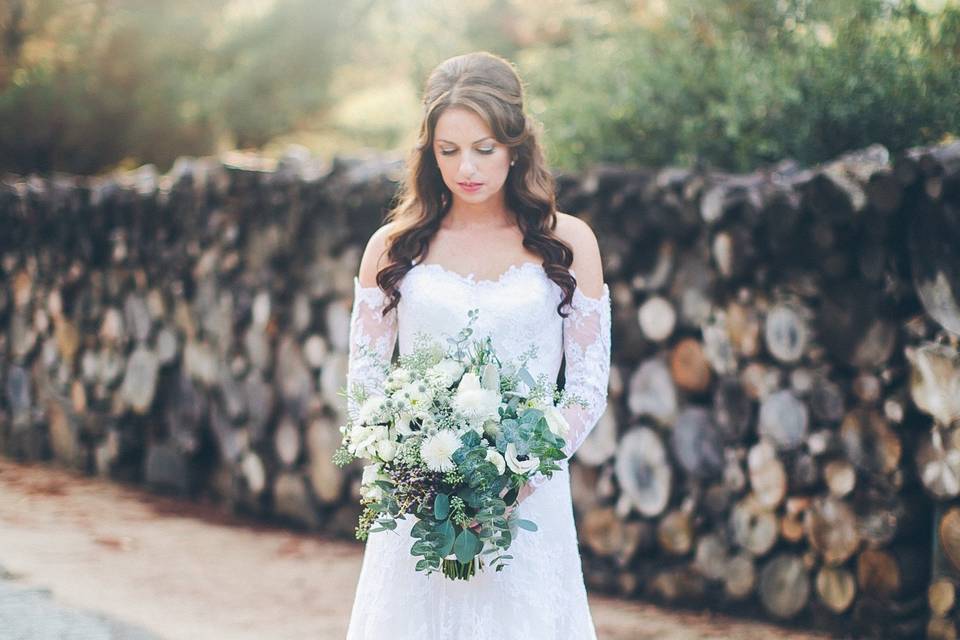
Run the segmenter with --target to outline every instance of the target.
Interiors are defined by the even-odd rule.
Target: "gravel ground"
[[[0,458],[0,568],[0,628],[2,640],[92,639],[287,640],[344,639],[362,554],[362,545],[248,521],[223,513],[215,506],[187,502],[37,464],[25,465]],[[707,613],[668,610],[646,604],[591,594],[591,608],[600,640],[678,639],[803,640],[828,637]]]
[[[0,636],[5,640],[160,640],[159,636],[139,627],[111,618],[105,614],[70,607],[55,601],[49,589],[23,586],[11,581],[17,576],[0,568]]]

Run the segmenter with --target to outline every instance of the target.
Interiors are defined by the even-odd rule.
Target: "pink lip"
[[[459,184],[464,190],[471,191],[477,190],[483,183],[467,183],[461,182],[457,184]]]

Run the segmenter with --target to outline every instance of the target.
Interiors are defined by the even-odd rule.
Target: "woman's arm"
[[[584,222],[572,216],[558,214],[562,222],[558,221],[557,231],[561,238],[571,246],[574,252],[574,259],[571,270],[578,281],[568,316],[563,319],[563,346],[565,361],[565,390],[585,400],[585,406],[575,403],[561,410],[570,427],[564,451],[571,457],[580,447],[606,408],[611,356],[611,306],[608,286],[604,283],[598,243],[592,229]],[[545,482],[547,478],[538,474],[532,478],[526,493],[521,492],[520,501]]]
[[[397,307],[392,308],[385,316],[382,312],[391,299],[376,285],[376,276],[385,257],[389,224],[377,230],[369,240],[362,258],[358,276],[354,278],[354,300],[351,314],[347,382],[349,392],[347,407],[351,415],[356,415],[357,404],[351,397],[356,386],[362,387],[368,395],[383,395],[384,384],[390,365],[397,337]]]

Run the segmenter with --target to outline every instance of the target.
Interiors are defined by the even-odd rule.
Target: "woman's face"
[[[439,116],[435,129],[434,142],[434,151],[444,182],[455,198],[470,204],[480,204],[499,193],[510,171],[510,150],[494,138],[491,131],[483,120],[471,110],[459,107],[450,107]],[[477,186],[473,189],[469,183]]]

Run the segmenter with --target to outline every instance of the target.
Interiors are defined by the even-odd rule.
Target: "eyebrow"
[[[475,144],[484,140],[493,138],[493,136],[486,136],[484,137],[479,139],[473,142],[473,144]],[[443,139],[438,138],[437,141],[440,142],[446,142],[452,144],[456,144],[451,141]]]

